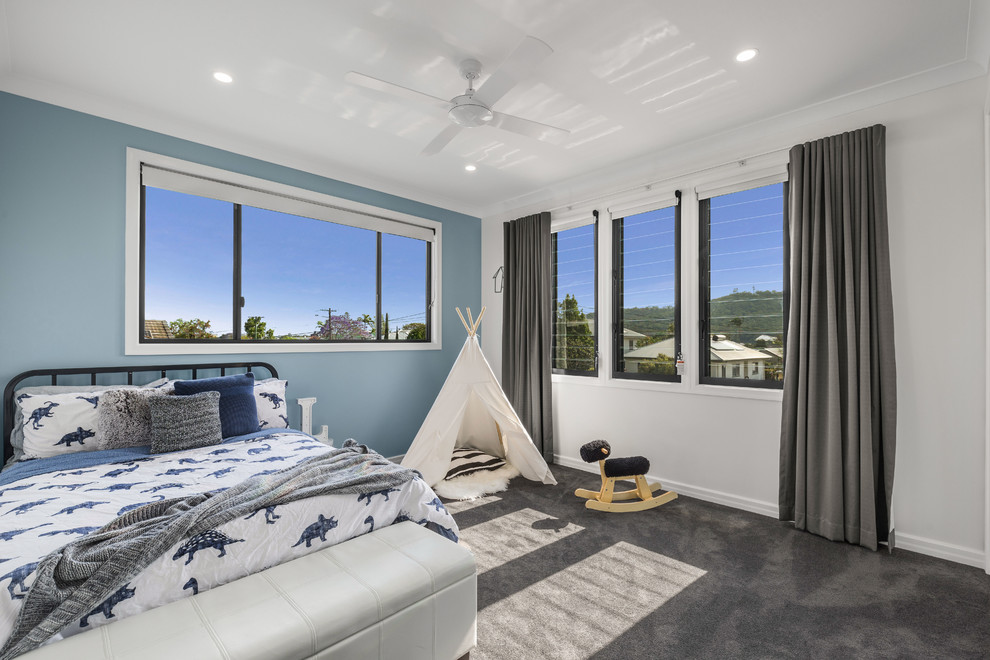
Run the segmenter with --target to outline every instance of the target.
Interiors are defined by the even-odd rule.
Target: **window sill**
[[[594,377],[584,377],[565,375],[552,375],[551,380],[552,384],[573,385],[610,389],[635,390],[686,395],[714,396],[719,397],[782,402],[782,390],[714,385],[704,385],[686,382],[679,383],[656,381],[642,381],[626,379],[615,379],[602,376]],[[684,376],[685,381],[691,376]]]
[[[228,354],[317,353],[358,352],[422,351],[427,350],[441,350],[443,344],[439,341],[426,343],[378,342],[369,342],[365,344],[324,344],[304,342],[299,344],[277,343],[268,344],[252,343],[239,344],[233,343],[201,344],[146,344],[129,342],[125,348],[125,355],[203,355]]]

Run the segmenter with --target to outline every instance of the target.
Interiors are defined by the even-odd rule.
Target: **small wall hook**
[[[494,284],[494,293],[502,293],[503,288],[504,284],[504,275],[503,268],[501,265],[497,270],[493,276]]]

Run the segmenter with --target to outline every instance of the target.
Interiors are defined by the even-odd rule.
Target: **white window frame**
[[[551,382],[587,386],[770,401],[781,401],[783,390],[705,383],[700,383],[700,336],[692,328],[697,328],[700,316],[699,301],[699,228],[698,199],[703,197],[746,189],[787,179],[787,150],[779,150],[763,156],[676,176],[623,193],[604,195],[594,201],[584,201],[561,212],[553,213],[552,230],[576,226],[575,218],[595,208],[629,214],[661,205],[673,198],[675,190],[681,190],[681,351],[686,360],[681,382],[655,381],[611,377],[613,348],[611,332],[602,333],[600,329],[598,343],[599,361],[597,378],[557,374],[551,376]],[[598,272],[606,276],[599,277],[598,314],[606,313],[611,319],[612,301],[611,274],[612,270],[612,237],[610,231],[601,231],[598,243]]]
[[[442,349],[441,292],[442,223],[436,221],[389,210],[271,181],[133,148],[126,148],[125,232],[125,355],[136,355],[318,353],[375,351],[417,351]],[[410,227],[410,232],[430,232],[432,303],[429,307],[431,338],[430,342],[377,342],[331,343],[327,342],[257,343],[142,343],[139,322],[140,292],[141,165],[149,165],[157,169],[176,172],[263,192],[337,209],[357,226],[367,222],[380,228],[395,222]]]
[[[701,228],[700,201],[715,197],[749,190],[778,183],[785,183],[789,180],[786,166],[779,166],[738,176],[727,177],[696,186],[694,210],[695,226],[695,257],[700,267],[700,234]],[[699,391],[727,390],[741,393],[742,390],[753,390],[753,394],[748,398],[770,398],[776,400],[782,399],[782,388],[772,387],[757,387],[741,384],[701,382],[703,370],[699,364],[694,380]],[[700,268],[696,267],[693,276],[694,287],[696,292],[695,299],[699,305],[694,311],[696,321],[700,322],[702,315],[699,298],[701,285]],[[741,374],[736,373],[738,366],[732,366],[732,376],[726,376],[728,369],[723,368],[723,378],[745,381],[747,372],[744,367]],[[695,334],[695,354],[700,356],[704,350],[697,332]],[[761,395],[755,392],[760,391],[770,393]],[[786,290],[787,283],[785,278],[784,286]],[[786,328],[787,319],[783,320]]]
[[[595,215],[596,209],[589,207],[577,211],[570,209],[567,213],[554,216],[551,221],[551,234],[556,234],[560,232],[581,227],[592,226],[595,236],[595,286],[595,344],[596,366],[593,374],[566,373],[561,370],[556,371],[552,369],[551,380],[562,378],[582,380],[596,380],[600,378],[602,361],[601,350],[601,336],[602,328],[600,311],[602,303],[601,292],[602,281],[601,272],[601,249],[600,245],[601,237],[600,217]]]
[[[615,317],[616,295],[615,280],[619,275],[614,260],[615,250],[614,221],[619,218],[626,218],[643,213],[675,207],[675,232],[680,235],[683,231],[683,207],[677,208],[681,201],[681,195],[679,191],[670,190],[660,194],[651,190],[644,196],[623,199],[608,206],[610,239],[609,270],[613,275],[609,284],[609,331],[614,338],[615,329],[612,325]],[[611,352],[609,365],[612,370],[609,375],[609,381],[614,382],[632,381],[680,384],[683,379],[679,374],[674,379],[661,378],[645,378],[637,375],[633,372],[618,372],[614,369],[617,353],[614,344],[609,347]],[[679,290],[675,295],[678,332],[674,335],[681,354],[683,352],[683,331],[682,320],[683,292]],[[682,244],[675,246],[677,272],[675,279],[681,289],[683,280]]]

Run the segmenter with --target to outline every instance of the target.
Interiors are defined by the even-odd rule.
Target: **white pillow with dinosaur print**
[[[273,378],[260,381],[256,381],[254,388],[260,430],[289,428],[287,404],[285,400],[287,381]]]
[[[15,391],[15,398],[16,402],[13,427],[10,437],[10,441],[13,448],[13,456],[6,457],[7,465],[24,459],[23,445],[24,441],[24,417],[20,403],[28,398],[44,396],[49,397],[54,394],[61,394],[69,392],[84,393],[88,396],[93,396],[89,393],[104,391],[108,389],[133,389],[150,388],[161,389],[166,386],[171,385],[168,378],[162,378],[143,385],[56,385],[26,386]],[[167,387],[162,391],[167,391]],[[33,406],[29,412],[33,411]]]
[[[24,458],[42,458],[67,453],[97,450],[98,446],[96,439],[98,416],[97,404],[102,391],[73,392],[32,396],[20,399],[17,403],[21,413]]]

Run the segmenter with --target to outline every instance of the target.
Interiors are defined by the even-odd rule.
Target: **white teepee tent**
[[[455,447],[471,447],[503,458],[526,478],[548,484],[557,484],[548,466],[506,397],[481,350],[476,334],[485,310],[474,320],[468,307],[469,322],[457,311],[468,332],[468,336],[439,394],[401,463],[420,471],[428,485],[434,486],[444,479]]]

